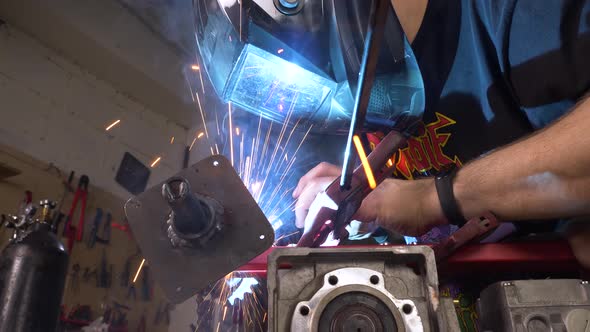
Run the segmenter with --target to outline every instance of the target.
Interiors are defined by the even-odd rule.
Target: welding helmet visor
[[[352,115],[367,30],[374,1],[362,0],[194,0],[197,48],[204,71],[219,98],[249,112],[270,120],[284,123],[313,125],[316,132],[347,132]],[[417,62],[394,11],[391,7],[386,26],[366,120],[366,128],[370,130],[396,129],[405,132],[421,118],[425,102],[423,81]]]

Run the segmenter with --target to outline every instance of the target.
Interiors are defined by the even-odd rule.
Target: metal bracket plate
[[[166,223],[170,210],[161,193],[163,182],[136,197],[129,199],[125,206],[126,214],[136,239],[159,284],[170,301],[176,303],[183,302],[211,283],[223,277],[246,263],[272,246],[274,239],[274,231],[263,213],[227,159],[221,156],[212,156],[182,171],[174,176],[186,179],[194,192],[217,200],[225,208],[222,229],[201,248],[185,248],[173,247],[166,233]]]

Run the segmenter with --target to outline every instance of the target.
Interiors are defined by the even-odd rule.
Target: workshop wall
[[[123,203],[131,195],[114,181],[117,169],[125,152],[130,152],[148,167],[159,156],[162,160],[152,169],[148,187],[181,170],[186,141],[192,141],[196,129],[192,129],[189,137],[184,126],[169,121],[163,116],[144,107],[140,102],[120,93],[112,87],[14,27],[0,24],[0,112],[2,119],[0,130],[0,164],[20,171],[20,175],[0,180],[0,213],[14,213],[25,190],[32,190],[35,202],[42,198],[59,199],[63,193],[63,187],[55,169],[51,170],[50,165],[55,165],[65,177],[71,171],[76,171],[75,186],[80,175],[87,174],[91,183],[85,222],[85,241],[98,207],[113,214],[113,222],[121,222],[124,218]],[[121,286],[119,277],[127,258],[137,252],[136,243],[123,232],[113,228],[111,243],[107,245],[98,244],[91,250],[83,243],[77,243],[70,259],[70,269],[63,303],[69,308],[77,304],[90,305],[96,317],[103,312],[102,304],[114,301],[128,305],[132,308],[128,316],[130,330],[134,331],[142,314],[146,314],[148,331],[166,331],[165,325],[153,326],[154,316],[163,300],[161,292],[152,279],[153,292],[151,301],[141,301],[140,275],[137,284],[137,300],[127,299],[127,288]],[[93,280],[85,283],[82,279],[83,268],[95,268],[99,266],[104,251],[108,264],[113,266],[112,285],[109,289],[97,288]],[[72,284],[71,268],[76,262],[81,266],[79,288]],[[4,248],[9,234],[8,230],[2,229],[0,245]],[[64,202],[62,212],[68,213],[72,198],[71,193]],[[141,260],[140,255],[131,263],[131,274],[135,272]],[[108,132],[104,129],[115,120],[122,121]]]
[[[69,269],[63,301],[67,311],[77,305],[90,305],[95,319],[104,313],[104,304],[111,304],[115,301],[130,307],[127,317],[131,331],[135,331],[142,314],[145,314],[148,331],[168,331],[163,319],[158,325],[153,324],[158,309],[166,303],[164,296],[151,275],[148,281],[151,291],[150,301],[142,300],[142,274],[140,274],[135,285],[137,298],[128,297],[128,288],[121,286],[120,277],[127,259],[137,253],[137,246],[134,240],[126,233],[115,228],[111,229],[111,242],[107,245],[98,243],[90,250],[86,244],[97,207],[112,214],[114,223],[121,223],[124,217],[123,200],[92,185],[89,190],[85,222],[84,242],[76,242],[70,257]],[[32,190],[34,202],[47,197],[56,200],[63,195],[64,189],[57,170],[46,163],[39,161],[11,148],[0,145],[0,165],[20,172],[20,174],[0,180],[0,213],[6,214],[15,212],[25,190]],[[85,268],[94,269],[99,268],[103,252],[106,256],[108,267],[112,267],[111,286],[107,288],[97,288],[95,277],[84,282],[83,273]],[[0,230],[0,249],[6,245],[11,231],[3,227]],[[131,280],[138,268],[142,257],[139,255],[131,260]],[[72,203],[73,194],[68,194],[64,201],[62,212],[67,213]],[[73,276],[72,266],[77,263],[81,267],[77,282]],[[78,220],[77,212],[73,219],[75,225]],[[67,242],[64,237],[61,242]]]
[[[110,86],[12,26],[5,24],[0,26],[0,107],[3,124],[0,128],[0,143],[13,147],[47,163],[52,163],[60,168],[84,173],[90,177],[90,182],[122,198],[130,195],[114,181],[115,175],[124,154],[127,150],[148,167],[159,156],[162,160],[153,168],[148,187],[181,170],[187,138],[186,128],[170,121],[158,114],[147,109],[140,103],[120,93]],[[104,129],[115,120],[122,121],[108,132]],[[170,143],[173,136],[174,142]]]

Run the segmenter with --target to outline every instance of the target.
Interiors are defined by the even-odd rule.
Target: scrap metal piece
[[[324,248],[320,249],[298,248],[276,248],[268,259],[269,323],[269,331],[337,331],[341,328],[349,328],[373,331],[458,331],[459,327],[452,299],[439,297],[436,265],[433,252],[429,247],[414,246],[410,247],[348,248]]]
[[[585,281],[573,279],[554,280],[548,279],[546,280],[527,280],[498,282],[483,290],[477,302],[477,309],[479,316],[480,331],[504,331],[508,332],[517,331],[588,331],[590,318],[590,285]]]
[[[192,166],[136,197],[130,199],[124,207],[131,227],[144,256],[149,263],[155,279],[160,285],[170,302],[175,303],[183,302],[211,283],[221,278],[249,261],[271,247],[274,241],[274,231],[261,210],[227,159],[222,156],[212,156]],[[183,197],[194,202],[183,202]],[[183,210],[176,202],[188,209]],[[175,180],[184,179],[175,183],[170,182]],[[195,208],[202,205],[207,208]],[[177,188],[170,188],[171,184]],[[166,183],[168,188],[163,188]]]
[[[223,212],[223,206],[215,199],[197,193],[193,193],[190,185],[186,179],[179,177],[175,177],[162,184],[162,194],[165,200],[167,201],[171,211],[166,222],[167,226],[167,234],[173,246],[178,247],[203,246],[222,228]]]

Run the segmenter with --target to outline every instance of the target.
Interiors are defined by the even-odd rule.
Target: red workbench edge
[[[513,271],[556,272],[571,272],[581,270],[567,242],[563,241],[545,242],[500,243],[490,244],[477,244],[465,246],[439,265],[439,273],[444,274],[451,273],[455,275],[466,273],[480,273]],[[276,248],[272,247],[240,268],[236,272],[250,272],[260,274],[266,273],[268,255]]]

